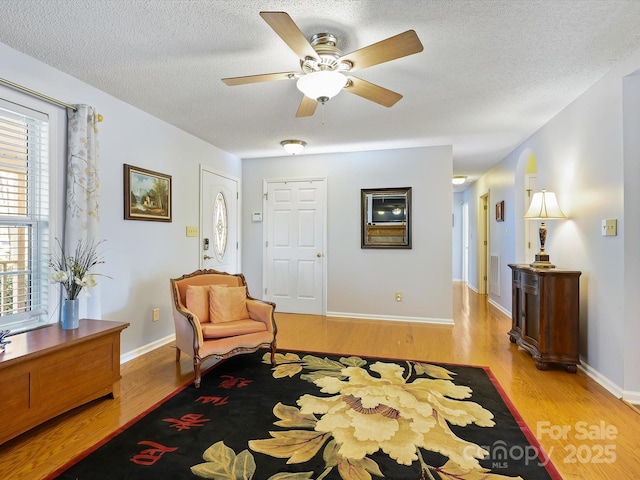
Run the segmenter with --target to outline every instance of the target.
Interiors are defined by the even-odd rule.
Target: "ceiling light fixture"
[[[286,152],[292,155],[300,154],[306,146],[306,142],[299,140],[284,140],[280,142]]]
[[[296,84],[297,88],[308,98],[314,99],[323,104],[331,98],[338,94],[347,84],[348,80],[346,76],[339,72],[334,70],[321,70],[315,72],[309,73],[299,78]]]
[[[467,178],[467,176],[456,176],[452,177],[452,184],[455,185],[461,185],[465,183]]]

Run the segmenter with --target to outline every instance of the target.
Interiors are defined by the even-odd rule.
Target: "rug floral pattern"
[[[462,365],[436,365],[422,362],[300,352],[278,353],[275,367],[271,366],[269,356],[260,351],[230,358],[208,369],[203,375],[200,389],[188,383],[96,445],[87,445],[87,450],[44,480],[161,480],[170,479],[257,480],[516,480],[560,480],[560,475],[501,391],[488,368]]]
[[[276,404],[273,408],[276,429],[269,432],[271,438],[250,439],[247,449],[237,453],[219,440],[202,454],[205,462],[192,466],[191,470],[197,477],[220,480],[248,480],[261,477],[256,470],[255,453],[288,460],[286,464],[304,464],[321,454],[324,465],[322,471],[283,472],[270,476],[268,480],[320,480],[328,478],[331,472],[337,471],[341,480],[368,480],[374,477],[399,478],[387,475],[371,455],[381,452],[401,466],[410,466],[416,462],[420,465],[421,479],[438,480],[494,480],[523,478],[493,473],[478,462],[490,453],[477,444],[462,438],[452,430],[452,426],[465,427],[471,424],[485,428],[494,428],[494,414],[469,398],[473,395],[472,388],[454,383],[455,373],[441,366],[409,361],[401,363],[376,360],[372,364],[359,357],[342,357],[337,360],[293,353],[276,354],[277,364],[272,374],[275,379],[299,376],[317,387],[320,395],[302,394],[295,405]],[[448,459],[441,465],[429,465],[422,451],[436,452]],[[264,354],[263,363],[270,364],[269,354]]]

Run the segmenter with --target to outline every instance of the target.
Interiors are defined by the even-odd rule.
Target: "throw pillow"
[[[231,287],[215,285],[209,286],[209,318],[212,323],[221,323],[231,321],[246,319],[248,318],[248,312],[246,304],[246,286],[236,287]]]
[[[209,306],[209,285],[202,286],[188,285],[186,289],[186,306],[191,312],[197,316],[200,323],[206,323],[210,321]]]

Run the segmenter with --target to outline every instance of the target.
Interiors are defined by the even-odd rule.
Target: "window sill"
[[[18,334],[43,328],[51,327],[54,323],[29,322],[21,325],[14,328],[8,328],[11,332],[6,336],[9,337]]]

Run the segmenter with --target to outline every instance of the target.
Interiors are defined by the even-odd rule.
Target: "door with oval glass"
[[[207,269],[214,269],[231,273],[239,273],[238,257],[238,229],[239,225],[238,198],[238,180],[221,175],[201,167],[200,210],[201,214],[200,225],[200,268]]]

